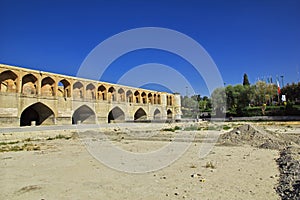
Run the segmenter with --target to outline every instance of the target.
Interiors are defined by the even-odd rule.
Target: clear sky
[[[143,27],[162,27],[172,29],[183,33],[194,39],[204,47],[216,64],[226,84],[233,84],[242,83],[243,74],[247,73],[251,83],[262,77],[272,75],[274,80],[276,75],[283,75],[285,83],[297,82],[299,78],[298,72],[300,68],[300,0],[253,0],[249,1],[231,0],[112,0],[101,1],[79,0],[72,1],[34,0],[0,0],[0,62],[29,68],[69,75],[76,75],[81,64],[90,51],[103,41],[113,35],[129,29]],[[102,79],[111,82],[115,82],[128,70],[134,66],[155,62],[167,65],[179,69],[184,69],[184,75],[192,77],[194,72],[184,67],[190,64],[167,52],[148,49],[148,50],[133,52],[121,57],[113,63],[115,67],[108,69]],[[195,92],[204,95],[208,95],[207,90],[203,84],[203,80],[199,79],[199,87]]]

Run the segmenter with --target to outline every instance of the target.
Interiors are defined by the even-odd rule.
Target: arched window
[[[27,95],[36,95],[37,93],[37,79],[34,75],[30,74],[26,74],[28,75],[23,76],[22,81],[22,94]]]
[[[105,86],[101,85],[98,87],[98,100],[104,101],[102,100],[107,100],[107,91]]]
[[[13,93],[17,92],[17,86],[16,82],[17,76],[15,73],[10,70],[8,70],[1,73],[0,74],[0,92],[8,92]]]
[[[111,101],[116,101],[115,87],[114,89],[114,87],[110,87],[108,90],[108,100]]]
[[[47,77],[43,79],[42,78],[41,89],[41,95],[44,96],[54,96],[54,90],[55,82],[52,78],[48,77]]]
[[[141,103],[140,98],[140,93],[137,91],[136,90],[134,94],[135,98],[135,103]]]
[[[62,97],[71,97],[70,86],[70,82],[65,79],[64,79],[58,82],[58,92],[57,96]]]
[[[84,98],[83,94],[84,90],[83,84],[81,82],[77,82],[73,84],[73,98],[78,99],[82,99]]]
[[[125,92],[121,87],[118,91],[118,97],[119,101],[124,102],[125,100]]]
[[[95,97],[95,86],[91,83],[87,85],[86,88],[86,98],[89,99],[95,99],[96,95]]]
[[[148,96],[148,103],[153,104],[153,97],[152,93],[149,93]]]
[[[126,93],[127,102],[132,103],[133,103],[133,92],[132,94],[131,90],[128,90]]]
[[[145,104],[147,103],[147,96],[145,92],[142,92],[141,96],[142,100],[142,103]]]

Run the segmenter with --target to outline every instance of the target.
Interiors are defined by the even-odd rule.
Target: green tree
[[[281,94],[285,94],[287,99],[287,101],[293,102],[300,101],[300,82],[296,83],[288,84],[286,86],[281,89]]]
[[[249,86],[250,84],[249,79],[248,81],[248,76],[245,72],[243,78],[243,86]]]
[[[199,108],[198,103],[195,99],[195,97],[191,98],[193,97],[183,96],[185,97],[181,97],[181,101],[183,117],[184,119],[185,117],[192,118],[190,117],[195,118],[199,113]]]
[[[258,81],[255,85],[254,93],[255,95],[254,99],[256,105],[271,104],[273,100],[275,100],[277,96],[277,86],[273,84],[267,84],[266,82],[262,81]]]
[[[226,111],[226,99],[227,101],[226,95],[225,88],[217,88],[212,92],[211,96],[212,106],[213,107],[215,112],[214,114],[218,117],[222,117],[223,115]]]
[[[205,96],[198,102],[199,104],[199,110],[202,112],[206,112],[211,110],[211,100],[206,96]]]

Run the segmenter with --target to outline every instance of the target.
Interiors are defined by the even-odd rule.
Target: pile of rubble
[[[277,186],[276,187],[276,191],[283,200],[300,200],[300,148],[298,144],[299,137],[292,137],[288,135],[283,134],[279,135],[270,133],[259,129],[251,125],[246,124],[236,128],[228,133],[225,133],[219,137],[219,143],[226,145],[240,145],[247,144],[255,147],[269,149],[274,149],[279,150],[280,154],[278,159],[276,160],[279,168],[280,174],[280,178]],[[290,145],[294,143],[294,146]]]
[[[279,183],[276,189],[277,192],[283,200],[299,200],[300,198],[300,148],[298,147],[297,147],[292,146],[284,148],[280,153],[280,157],[277,159],[277,163],[279,167],[280,172],[280,176]]]
[[[240,145],[247,144],[256,147],[268,149],[279,149],[288,144],[287,143],[286,141],[283,141],[271,134],[264,131],[263,132],[261,131],[249,124],[245,124],[232,130],[232,131],[222,134],[219,138],[219,142],[220,144],[229,145]]]

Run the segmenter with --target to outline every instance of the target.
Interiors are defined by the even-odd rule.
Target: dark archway
[[[147,120],[147,115],[145,111],[141,108],[140,108],[135,112],[134,116],[134,120]]]
[[[173,117],[172,116],[172,112],[169,108],[167,111],[167,119],[172,119]]]
[[[85,105],[84,105],[75,110],[74,114],[73,112],[72,120],[72,124],[80,124],[78,123],[87,124],[95,124],[96,120],[96,116],[94,111],[89,107]]]
[[[102,85],[98,87],[98,100],[107,100],[107,93],[106,88]]]
[[[30,126],[32,123],[32,121],[35,121],[35,124],[38,125],[44,124],[45,125],[53,125],[55,121],[54,118],[55,120],[54,112],[47,106],[42,103],[38,102],[40,103],[36,103],[26,108],[22,113],[20,119],[20,126]]]
[[[115,122],[120,122],[125,121],[125,113],[118,107],[113,108],[109,113],[108,116],[108,123]]]
[[[162,119],[161,118],[161,113],[159,109],[156,109],[154,112],[154,116],[152,117],[156,120]]]

